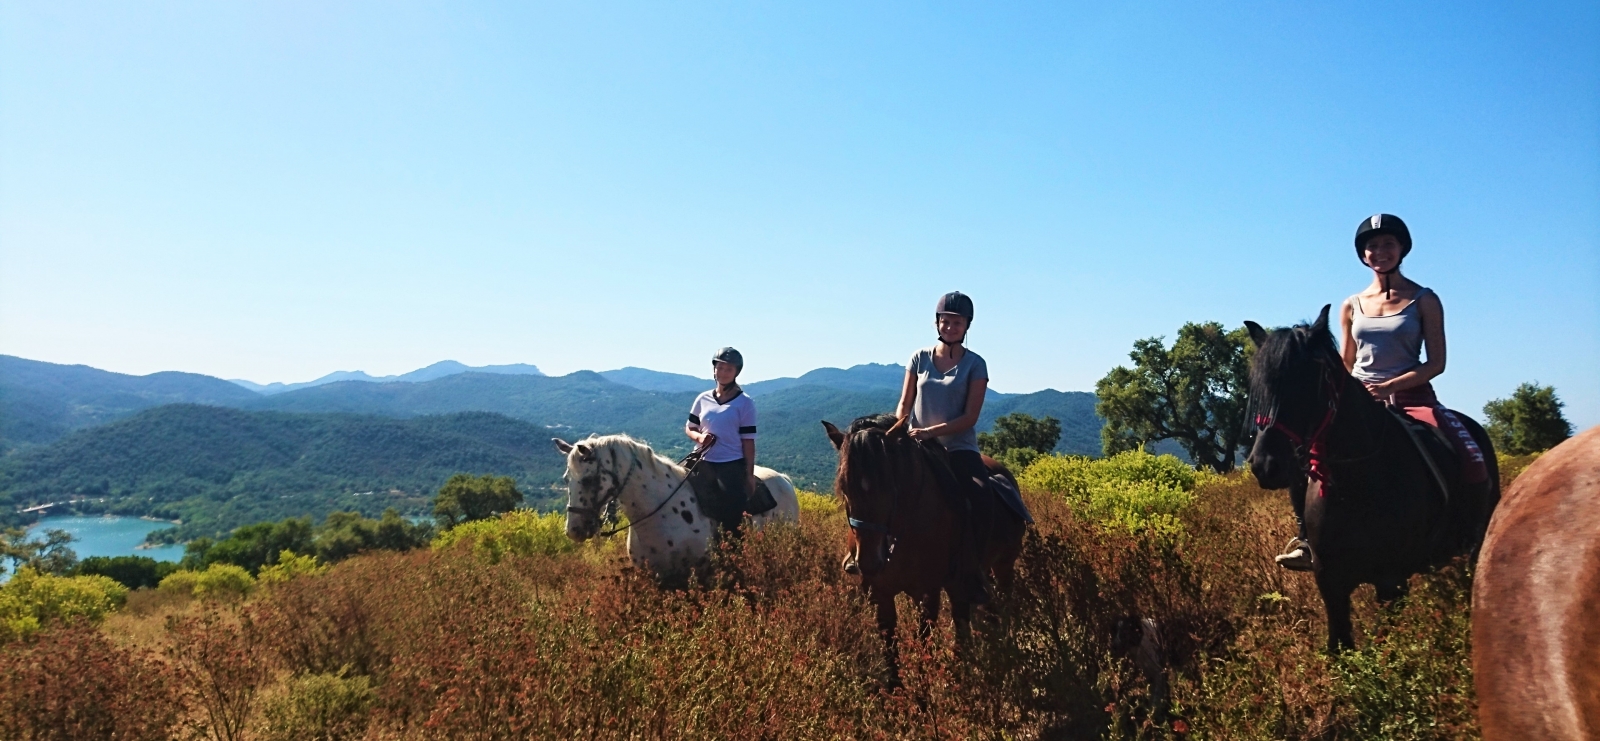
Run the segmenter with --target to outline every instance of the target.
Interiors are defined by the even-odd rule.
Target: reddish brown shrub
[[[14,643],[0,650],[0,738],[33,741],[107,739],[135,741],[168,739],[182,711],[176,682],[169,667],[147,652],[114,647],[94,626],[78,625],[41,632],[33,640]]]
[[[212,609],[197,616],[168,618],[168,631],[171,638],[168,654],[190,704],[199,713],[187,721],[196,734],[218,741],[237,741],[243,738],[251,716],[256,695],[272,676],[271,654],[252,644],[248,625],[242,624],[231,615]]]

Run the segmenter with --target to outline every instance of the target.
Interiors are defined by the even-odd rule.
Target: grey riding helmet
[[[1399,217],[1389,214],[1375,214],[1362,221],[1354,237],[1355,248],[1358,258],[1365,264],[1363,249],[1365,244],[1370,238],[1383,234],[1394,235],[1400,242],[1402,247],[1401,256],[1402,261],[1412,249],[1412,238],[1406,225]]]
[[[958,291],[953,291],[941,296],[936,305],[936,315],[949,313],[963,316],[970,323],[973,319],[974,310],[971,298]]]
[[[732,347],[723,347],[714,354],[712,359],[713,363],[718,362],[726,362],[731,364],[736,368],[736,372],[742,372],[743,364],[743,359],[741,353]]]

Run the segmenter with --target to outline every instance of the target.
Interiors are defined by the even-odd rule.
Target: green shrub
[[[42,574],[24,565],[7,583],[0,587],[0,643],[26,637],[52,621],[82,618],[96,622],[126,602],[128,589],[113,579],[100,575],[65,577]]]
[[[112,557],[96,556],[82,559],[71,573],[76,576],[101,575],[114,579],[129,589],[152,588],[157,587],[162,579],[180,568],[177,563],[157,560],[143,556],[122,556]]]
[[[1141,451],[1130,451],[1099,460],[1076,456],[1049,455],[1038,458],[1017,477],[1022,488],[1056,494],[1067,500],[1080,515],[1107,527],[1172,534],[1182,530],[1176,517],[1194,501],[1192,493],[1199,477],[1194,469],[1172,455],[1154,455]]]
[[[368,676],[346,676],[347,668],[335,673],[303,675],[289,680],[283,692],[265,699],[261,711],[262,720],[258,738],[264,741],[301,741],[307,739],[322,741],[338,741],[360,737],[365,731],[369,714],[375,695]]]
[[[433,540],[432,547],[436,550],[452,548],[461,543],[468,543],[475,556],[488,563],[497,563],[507,555],[531,556],[536,555],[554,555],[573,551],[577,546],[565,533],[565,517],[557,513],[539,513],[532,510],[521,509],[507,512],[493,518],[465,522],[441,533]]]
[[[199,598],[233,600],[245,597],[255,588],[255,580],[243,567],[232,564],[213,563],[205,571],[177,571],[164,578],[159,585],[160,590],[189,595]]]
[[[834,496],[805,491],[796,491],[799,509],[803,516],[807,515],[825,517],[838,513],[841,509],[838,501]]]
[[[328,570],[328,566],[321,564],[314,556],[298,555],[291,551],[285,550],[279,554],[276,563],[262,567],[257,579],[259,584],[279,584],[299,576],[312,576],[324,573]]]

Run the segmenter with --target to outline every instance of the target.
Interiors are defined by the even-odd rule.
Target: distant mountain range
[[[675,459],[690,448],[681,428],[694,395],[710,386],[711,380],[635,368],[552,377],[534,372],[491,371],[444,363],[387,380],[336,380],[274,393],[258,393],[231,382],[197,374],[163,373],[139,377],[0,355],[0,510],[15,514],[16,507],[81,497],[100,498],[139,514],[181,514],[185,520],[221,530],[248,522],[244,517],[280,509],[268,501],[333,503],[365,490],[398,491],[393,502],[419,508],[452,465],[466,472],[515,476],[527,492],[547,492],[560,485],[560,458],[540,451],[550,437],[578,438],[593,433],[627,432]],[[905,371],[895,365],[867,364],[748,384],[760,416],[759,460],[792,476],[803,488],[830,489],[836,457],[818,422],[846,423],[858,416],[893,409]],[[1093,394],[1047,390],[1030,394],[989,393],[978,429],[988,429],[996,417],[1015,411],[1059,418],[1064,429],[1057,451],[1097,455],[1101,422],[1095,415]],[[465,413],[479,413],[472,424],[500,431],[416,437]],[[504,454],[506,426],[515,426],[518,454]],[[282,451],[281,457],[238,452],[268,448]],[[323,459],[340,461],[336,474],[318,467]],[[436,378],[402,382],[432,369]],[[189,470],[203,460],[205,476]]]
[[[423,382],[465,372],[517,375],[544,375],[536,366],[524,364],[498,365],[472,367],[455,361],[445,360],[405,374],[377,377],[371,376],[362,371],[337,371],[308,382],[287,384],[275,382],[264,385],[241,379],[231,379],[231,382],[255,392],[268,395],[344,381],[362,381],[379,383],[400,382]]]

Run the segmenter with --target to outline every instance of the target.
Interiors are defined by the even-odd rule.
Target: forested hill
[[[79,365],[62,365],[0,355],[0,454],[18,447],[50,443],[74,430],[101,424],[143,409],[167,404],[187,402],[229,406],[247,404],[259,398],[258,394],[221,379],[192,373],[163,372],[142,376],[132,376]]]
[[[52,365],[116,384],[203,381],[179,387],[192,394],[219,389],[227,396],[212,401],[235,409],[181,405],[147,410],[132,417],[75,432],[49,445],[20,446],[0,458],[0,503],[14,520],[16,507],[73,498],[109,497],[120,512],[178,517],[193,523],[186,531],[352,506],[375,515],[392,503],[413,514],[425,511],[424,499],[452,472],[512,474],[532,499],[544,498],[560,485],[561,462],[548,446],[550,437],[580,438],[591,433],[629,433],[675,459],[689,450],[681,428],[695,391],[644,391],[586,371],[559,377],[466,372],[418,383],[337,382],[264,397],[221,380],[176,373],[137,377]],[[819,423],[824,419],[843,425],[858,416],[891,410],[898,398],[900,371],[888,366],[858,366],[850,369],[825,369],[779,383],[751,385],[760,415],[759,461],[791,476],[802,488],[831,489],[836,456]],[[998,416],[1017,411],[1062,421],[1061,453],[1098,454],[1100,424],[1091,394],[1048,390],[1030,394],[989,394],[978,428],[986,431]],[[153,404],[150,391],[123,399],[122,415],[132,403]],[[0,415],[17,427],[15,397],[9,397]],[[57,395],[54,403],[66,409],[89,394]],[[92,416],[80,411],[72,425],[82,427]],[[71,391],[71,384],[57,383],[50,389]]]
[[[559,495],[548,487],[560,480],[565,460],[551,448],[549,432],[537,426],[493,413],[468,413],[401,419],[341,414],[297,414],[245,411],[198,405],[169,405],[73,434],[51,446],[22,451],[0,462],[0,497],[19,504],[59,501],[71,498],[105,498],[105,510],[183,519],[185,536],[209,534],[252,522],[308,514],[320,517],[335,509],[356,509],[373,516],[392,506],[410,514],[427,514],[427,499],[455,472],[514,476],[534,505]],[[80,505],[79,510],[99,511],[99,502]]]

